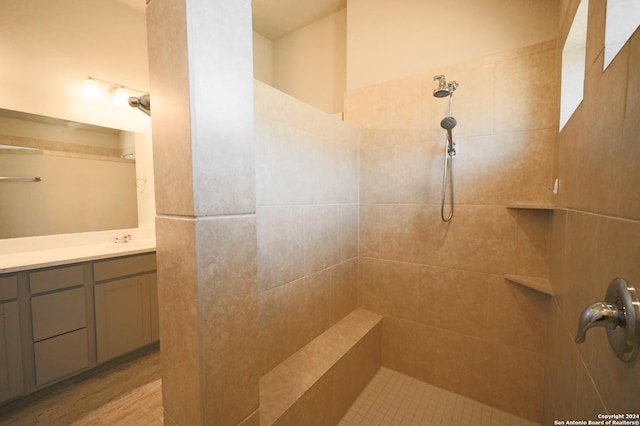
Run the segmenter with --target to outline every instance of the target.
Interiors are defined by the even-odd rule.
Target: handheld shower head
[[[453,117],[448,116],[442,119],[440,123],[441,127],[446,130],[451,130],[456,127],[457,123],[457,120]]]
[[[449,97],[449,114],[441,120],[440,125],[446,131],[447,135],[444,160],[444,166],[443,181],[440,216],[444,222],[448,222],[453,218],[454,204],[453,177],[453,159],[456,154],[456,146],[453,140],[452,129],[456,127],[458,121],[452,116],[453,97],[453,93],[459,85],[454,81],[447,83],[444,75],[436,75],[433,79],[439,81],[438,87],[432,92],[435,98]],[[448,179],[450,182],[450,210],[448,215],[444,215]],[[448,166],[450,163],[450,171]]]

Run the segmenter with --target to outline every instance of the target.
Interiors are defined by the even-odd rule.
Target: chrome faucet
[[[611,347],[620,360],[627,362],[633,362],[637,356],[640,349],[640,294],[637,288],[628,281],[622,278],[615,278],[609,285],[607,289],[604,302],[596,302],[586,307],[580,315],[575,343],[579,344],[584,342],[587,330],[594,327],[603,327],[607,329],[607,336]]]
[[[113,242],[117,244],[130,242],[132,238],[131,234],[117,234],[113,236]]]
[[[624,326],[624,315],[620,315],[620,311],[616,305],[612,303],[602,302],[596,302],[584,309],[580,316],[579,321],[577,335],[574,341],[579,344],[585,341],[587,330],[594,327],[604,327],[613,331],[618,326]]]

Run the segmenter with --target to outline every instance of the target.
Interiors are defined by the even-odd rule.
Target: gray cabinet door
[[[0,402],[24,393],[24,388],[23,369],[21,348],[20,327],[19,323],[18,304],[16,300],[12,302],[0,304]]]
[[[149,274],[116,280],[105,283],[96,284],[94,289],[96,326],[97,360],[100,363],[132,351],[152,342],[150,303],[150,278]]]
[[[150,284],[150,299],[151,327],[151,337],[154,342],[159,340],[159,317],[158,298],[157,277],[157,273],[149,274]]]

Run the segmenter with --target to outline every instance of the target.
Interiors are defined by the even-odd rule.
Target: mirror
[[[146,190],[145,178],[136,181],[136,164],[135,157],[136,133],[1,109],[0,110],[0,206],[0,238],[10,238],[129,228],[138,227],[138,193]]]

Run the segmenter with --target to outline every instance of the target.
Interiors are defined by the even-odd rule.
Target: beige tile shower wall
[[[632,219],[640,219],[640,192],[636,189],[640,178],[637,161],[640,155],[640,145],[637,138],[640,133],[640,102],[640,77],[637,71],[640,67],[640,44],[637,32],[618,54],[606,71],[602,72],[605,10],[605,5],[599,1],[590,6],[588,46],[587,53],[594,58],[591,67],[586,70],[584,100],[560,134],[556,172],[561,182],[561,190],[558,196],[557,204],[567,208]],[[601,47],[595,53],[593,45]]]
[[[588,331],[586,342],[578,346],[574,342],[580,312],[589,304],[603,299],[609,282],[618,275],[640,283],[640,191],[640,174],[637,166],[640,159],[640,73],[640,31],[635,33],[606,70],[602,72],[606,2],[590,1],[589,6],[587,49],[587,68],[583,102],[559,134],[556,145],[555,173],[560,180],[560,191],[552,223],[550,277],[554,295],[547,333],[544,385],[544,420],[546,425],[556,419],[597,419],[598,413],[640,413],[640,363],[626,364],[617,359],[610,348],[604,330],[596,329]],[[564,37],[578,5],[578,1],[569,1],[565,8]]]
[[[357,307],[358,243],[358,180],[359,133],[356,128],[262,83],[255,81],[257,202],[258,280],[262,353],[261,374],[265,373]]]
[[[360,174],[360,306],[386,315],[383,342],[383,365],[530,419],[540,419],[545,318],[548,301],[546,296],[503,280],[504,273],[547,278],[551,219],[550,212],[506,209],[510,203],[550,203],[554,132],[557,125],[557,86],[552,79],[539,76],[555,75],[556,43],[543,43],[348,92],[345,104],[345,119],[361,128]],[[448,112],[448,100],[432,97],[435,74],[443,74],[459,83],[452,114],[459,122],[453,133],[458,150],[454,162],[455,194],[455,216],[449,224],[440,221],[440,203],[445,134],[438,123]]]
[[[253,79],[251,43],[251,5],[249,0],[222,0],[218,1],[151,1],[146,8],[150,75],[154,106],[152,123],[157,215],[156,221],[160,331],[162,343],[163,403],[166,424],[217,424],[232,425],[247,424],[256,417],[259,407],[257,272]]]
[[[625,277],[637,283],[640,276],[639,254],[640,222],[572,210],[561,209],[554,212],[552,245],[551,282],[555,291],[547,333],[544,386],[545,391],[544,419],[572,418],[597,420],[597,413],[640,413],[640,363],[628,364],[619,360],[610,349],[604,329],[589,330],[585,343],[577,346],[574,342],[580,312],[589,304],[603,299],[608,283],[617,276]]]

